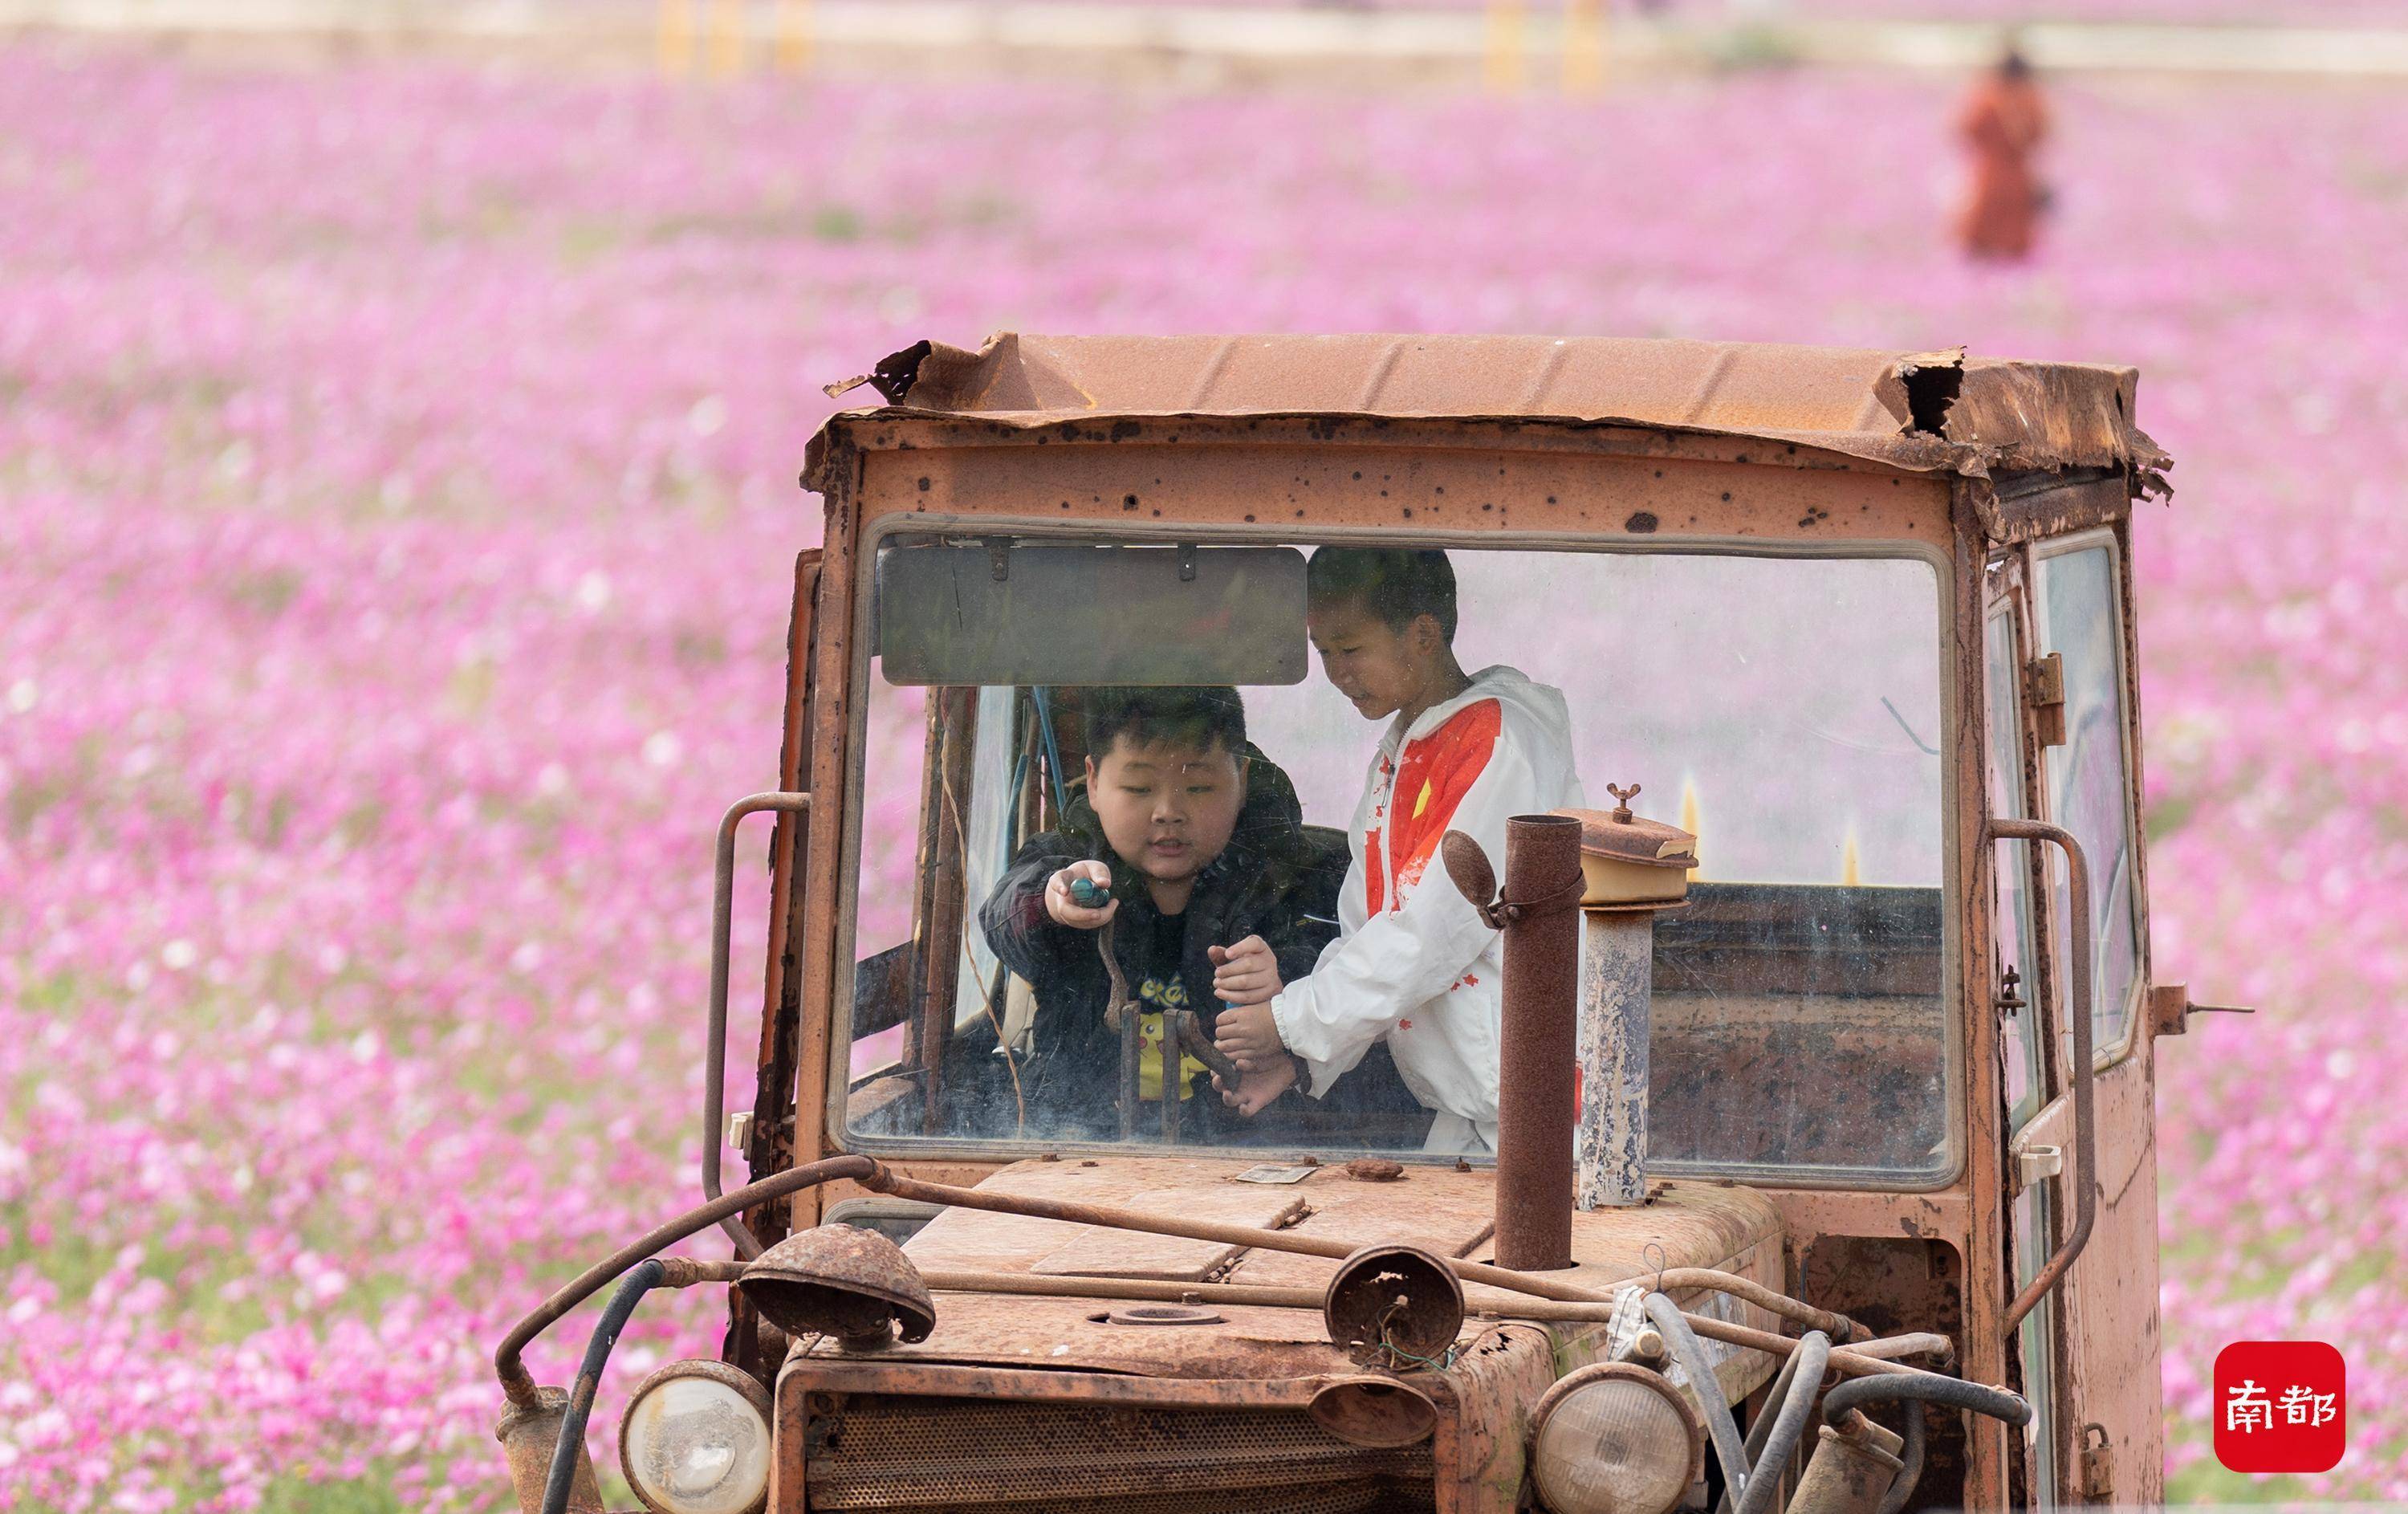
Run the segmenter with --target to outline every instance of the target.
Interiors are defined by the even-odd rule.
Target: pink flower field
[[[2209,1021],[2164,1049],[2166,1379],[2181,1493],[2263,1496],[2205,1460],[2206,1372],[2226,1340],[2325,1335],[2350,1359],[2353,1452],[2335,1473],[2272,1489],[2288,1496],[2408,1499],[2408,656],[2407,97],[2364,90],[2061,87],[2055,223],[2033,267],[1968,268],[1938,238],[1954,173],[1942,85],[1895,77],[1758,73],[1639,87],[1598,101],[1117,94],[1083,88],[742,82],[717,90],[400,62],[287,69],[16,44],[0,70],[0,1508],[39,1511],[506,1508],[487,1354],[509,1319],[592,1258],[692,1199],[712,826],[729,798],[773,783],[790,560],[819,527],[794,478],[831,381],[914,339],[1028,330],[1369,329],[1670,334],[2111,359],[2143,368],[2141,420],[2180,460],[2177,498],[2139,524],[2158,978],[2264,1014]],[[657,1362],[716,1344],[708,1302],[655,1298],[613,1362],[606,1405]],[[538,1378],[565,1382],[592,1314],[580,1311],[532,1355]],[[739,895],[738,982],[757,982],[760,899]],[[908,858],[907,816],[877,814],[873,840]]]

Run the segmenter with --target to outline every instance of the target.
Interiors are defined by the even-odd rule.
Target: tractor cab
[[[2193,1008],[2179,987],[2149,987],[2128,553],[2133,501],[2160,491],[2167,460],[2134,425],[2130,370],[1965,357],[1681,342],[1403,337],[1066,339],[1002,335],[975,352],[920,343],[864,378],[886,403],[837,414],[811,442],[804,483],[824,500],[824,543],[799,560],[780,789],[741,802],[723,821],[702,1208],[591,1270],[504,1345],[505,1440],[524,1509],[592,1506],[580,1398],[534,1386],[517,1354],[531,1334],[602,1286],[732,1285],[722,1350],[654,1375],[625,1408],[623,1477],[654,1514],[833,1508],[1313,1509],[1856,1511],[2160,1499],[2153,1045]],[[752,811],[770,811],[770,951],[750,1110],[721,1109],[736,834]],[[736,1250],[728,1262],[642,1260],[715,1221]]]

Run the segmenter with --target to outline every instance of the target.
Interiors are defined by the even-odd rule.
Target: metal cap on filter
[[[1581,847],[1584,854],[1643,866],[1687,869],[1697,865],[1697,837],[1672,825],[1635,815],[1628,801],[1641,791],[1641,786],[1634,785],[1626,789],[1609,783],[1607,789],[1619,802],[1612,812],[1566,808],[1552,813],[1580,821],[1582,828]]]
[[[763,1318],[793,1335],[835,1334],[846,1349],[874,1349],[891,1343],[898,1327],[905,1344],[925,1340],[935,1326],[933,1301],[915,1266],[899,1246],[881,1233],[843,1224],[824,1224],[792,1236],[767,1250],[745,1269],[738,1285]]]

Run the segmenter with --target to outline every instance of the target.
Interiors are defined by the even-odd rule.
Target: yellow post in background
[[[1700,865],[1688,870],[1688,878],[1694,881],[1702,877],[1702,858],[1705,854],[1701,829],[1699,801],[1694,777],[1684,776],[1682,795],[1679,826],[1694,838],[1698,838],[1697,855]]]
[[[1571,96],[1592,95],[1602,92],[1606,81],[1607,22],[1603,0],[1564,0],[1561,85],[1565,94]]]
[[[1525,62],[1525,7],[1522,0],[1487,0],[1485,18],[1484,80],[1490,89],[1501,92],[1513,92],[1522,86]]]
[[[811,0],[776,0],[774,62],[781,71],[791,74],[806,73],[810,67],[813,47]]]
[[[694,0],[659,0],[656,44],[659,67],[664,76],[681,78],[690,73],[694,65],[695,34]]]
[[[1861,886],[1861,864],[1860,846],[1853,823],[1846,830],[1843,837],[1841,883],[1844,887],[1854,887]]]
[[[709,69],[712,78],[724,79],[735,78],[742,72],[745,61],[746,0],[710,0],[708,49]]]

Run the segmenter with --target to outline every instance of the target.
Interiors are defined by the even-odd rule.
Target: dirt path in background
[[[38,32],[151,37],[213,49],[314,54],[410,50],[477,56],[523,53],[713,75],[773,68],[868,77],[1066,76],[1205,88],[1260,83],[1592,92],[1626,75],[1813,65],[1964,72],[1994,57],[2002,28],[1981,22],[1777,18],[1751,21],[1610,16],[1552,4],[1362,9],[1312,6],[1077,3],[1068,0],[0,0],[0,36]],[[2044,71],[2329,79],[2408,78],[2408,29],[2052,22],[2016,27],[2021,48]]]

